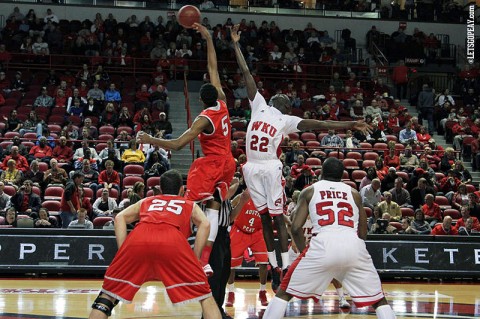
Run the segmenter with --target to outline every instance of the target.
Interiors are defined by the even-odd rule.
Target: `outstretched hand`
[[[196,22],[197,23],[194,23],[192,28],[201,34],[202,38],[206,39],[210,37],[211,37],[210,33],[206,27],[201,24]]]
[[[231,38],[234,43],[238,43],[240,39],[240,38],[241,31],[239,31],[239,24],[237,24],[230,28],[231,36]]]
[[[366,135],[371,133],[372,131],[372,127],[365,122],[366,121],[360,120],[358,122],[357,120],[353,127],[354,130],[362,131],[361,132]]]
[[[145,132],[141,131],[140,130],[137,134],[136,139],[137,143],[142,144],[151,144],[151,142],[152,136],[149,134]]]

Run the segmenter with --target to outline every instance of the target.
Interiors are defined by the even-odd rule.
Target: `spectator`
[[[22,122],[17,116],[18,114],[16,110],[12,110],[8,118],[4,116],[5,117],[3,117],[6,122],[5,133],[8,132],[19,132],[19,131],[22,127]]]
[[[420,126],[420,128],[419,132],[416,133],[417,137],[417,140],[420,146],[423,147],[424,145],[428,143],[428,142],[431,138],[430,134],[426,132],[426,130],[425,126]]]
[[[371,115],[369,116],[371,116],[373,120],[377,120],[378,122],[382,120],[382,111],[376,99],[374,99],[371,101],[371,105],[366,107],[365,112],[365,116]]]
[[[460,183],[458,186],[457,192],[453,194],[450,199],[447,195],[449,194],[444,195],[451,200],[451,202],[452,208],[456,209],[460,211],[461,207],[468,204],[469,200],[469,197],[467,192],[467,188],[465,183]]]
[[[47,209],[42,207],[43,208],[40,208],[38,213],[38,217],[34,222],[34,227],[37,228],[57,228],[58,226],[56,218],[49,218],[49,214]]]
[[[461,160],[457,160],[455,163],[455,167],[453,171],[455,175],[455,177],[459,179],[462,183],[466,183],[467,184],[472,182],[472,177],[468,170],[465,167],[462,161]]]
[[[398,176],[394,167],[390,167],[389,169],[388,167],[388,172],[381,181],[381,191],[384,192],[388,191],[393,188],[394,188],[396,179],[398,178]],[[391,214],[390,214],[390,215],[394,216]]]
[[[418,234],[427,235],[431,233],[432,229],[430,225],[425,219],[424,213],[421,209],[417,209],[414,215],[414,219],[411,225],[411,230],[412,230],[414,234]]]
[[[434,123],[433,119],[434,103],[435,97],[433,92],[431,88],[426,84],[424,84],[421,92],[418,97],[418,109],[420,113],[421,118],[428,120],[428,131],[430,135],[434,135]]]
[[[400,208],[400,207],[396,202],[392,201],[392,195],[390,192],[386,191],[384,193],[384,200],[378,204],[378,206],[383,216],[384,213],[388,213],[394,221],[398,221],[402,218],[402,214]]]
[[[71,172],[70,173],[72,180],[76,173],[81,173],[83,177],[82,180],[82,184],[80,184],[84,187],[88,187],[92,190],[94,195],[93,194],[94,198],[99,187],[98,183],[98,179],[99,173],[96,169],[93,169],[89,159],[84,159],[81,168]]]
[[[306,164],[302,170],[301,169],[301,173],[295,180],[294,185],[295,189],[300,190],[301,190],[308,186],[312,184],[316,181],[316,177],[314,173],[311,168],[307,165]]]
[[[442,224],[438,224],[432,229],[431,234],[432,235],[458,235],[458,231],[456,227],[452,225],[452,217],[448,216],[445,216]]]
[[[87,215],[87,211],[85,208],[82,208],[78,209],[77,219],[69,222],[68,227],[63,227],[65,228],[69,228],[76,229],[80,228],[89,229],[93,229],[93,223],[90,221],[86,219]]]
[[[308,156],[308,155],[304,150],[300,148],[301,144],[302,143],[298,141],[294,141],[292,144],[292,150],[286,152],[286,164],[290,166],[294,163],[299,161],[298,160],[298,156],[301,155],[305,158],[309,157]]]
[[[340,147],[344,147],[344,143],[342,139],[337,135],[335,134],[335,130],[329,130],[327,135],[322,138],[321,145],[323,147],[334,147],[338,148]],[[334,151],[331,149],[324,149],[324,150],[327,154],[327,156],[329,152]]]
[[[97,198],[93,205],[93,213],[95,219],[97,217],[112,216],[114,209],[118,208],[117,207],[117,204],[114,198],[109,197],[109,192],[108,188],[104,188],[102,191],[102,196],[99,198]]]
[[[55,159],[60,163],[61,163],[68,166],[66,167],[71,169],[71,168],[73,157],[73,151],[71,147],[67,145],[67,139],[64,135],[59,138],[59,145],[55,146],[55,147],[52,152],[52,157]]]
[[[51,186],[61,186],[61,187],[65,186],[68,179],[68,177],[67,173],[64,168],[58,167],[58,161],[54,158],[53,157],[50,161],[50,166],[51,168],[44,173],[44,182],[46,187]]]
[[[45,17],[44,18],[44,22],[46,25],[49,21],[52,22],[53,22],[57,24],[59,23],[59,20],[57,16],[53,13],[51,9],[47,9],[47,13]]]
[[[395,68],[394,66],[393,72],[392,79],[395,85],[396,91],[396,97],[399,99],[406,99],[407,92],[408,76],[408,67],[406,67],[404,62],[403,60],[399,60],[398,64]]]
[[[440,191],[444,193],[447,198],[448,198],[450,202],[454,193],[457,192],[458,188],[461,183],[459,179],[455,177],[455,174],[453,170],[449,170],[446,176],[440,180]]]
[[[166,170],[167,172],[167,167],[161,156],[158,152],[152,152],[147,158],[147,159],[144,165],[145,175],[146,179],[153,176],[161,176]]]
[[[43,120],[39,119],[37,116],[36,112],[32,110],[31,112],[30,110],[29,116],[24,122],[21,129],[19,131],[21,137],[22,135],[22,138],[25,133],[36,133],[37,137],[42,136],[43,130],[43,124],[44,124]]]
[[[7,164],[10,159],[12,159],[16,165],[16,168],[20,171],[24,173],[25,172],[29,169],[29,167],[27,159],[23,156],[19,154],[19,150],[18,146],[13,146],[11,149],[11,154],[6,156],[2,164],[2,168],[3,170],[7,169]]]
[[[347,130],[346,132],[345,139],[345,147],[348,149],[345,151],[352,151],[353,148],[358,148],[360,147],[360,143],[357,139],[357,138],[352,135],[352,131],[351,130]]]
[[[42,162],[48,163],[52,157],[52,148],[48,145],[47,144],[47,139],[44,135],[39,138],[39,145],[36,145],[32,147],[29,153],[29,159],[30,161],[34,159],[36,159]]]
[[[96,127],[94,126],[92,126],[92,120],[89,118],[85,118],[84,122],[84,126],[82,127],[82,131],[87,128],[89,137],[96,139],[98,136],[98,131]]]
[[[20,187],[16,193],[11,197],[11,203],[18,213],[28,215],[33,218],[36,218],[39,210],[41,206],[41,201],[40,197],[36,194],[32,192],[33,183],[29,180],[25,180],[22,187]]]
[[[471,217],[467,219],[464,226],[459,227],[459,235],[467,236],[471,236],[473,234],[478,235],[479,232],[478,229],[474,228],[474,221],[472,217]],[[457,225],[456,225],[457,227],[459,226]]]
[[[115,110],[113,103],[109,102],[106,106],[100,117],[99,125],[102,126],[111,126],[116,127],[118,122],[118,115],[116,111]]]
[[[232,155],[234,158],[238,160],[238,157],[244,153],[242,149],[238,147],[238,145],[237,141],[232,141],[231,143],[231,147]]]
[[[426,194],[425,199],[425,203],[421,208],[424,215],[424,219],[428,222],[431,227],[434,227],[437,223],[442,221],[442,215],[440,206],[436,203],[434,201],[434,195],[432,194]]]
[[[161,138],[166,139],[171,139],[172,137],[172,131],[173,133],[172,125],[170,121],[166,119],[166,115],[165,112],[160,112],[159,115],[159,119],[153,123],[154,128],[156,133],[158,134],[159,133]]]
[[[359,187],[360,190],[364,188],[365,186],[370,185],[373,179],[377,178],[377,172],[375,167],[373,166],[371,167],[366,168],[366,175],[361,181]]]
[[[422,207],[425,203],[425,198],[426,194],[431,194],[435,196],[435,191],[433,187],[427,185],[427,180],[424,178],[420,178],[417,183],[417,187],[413,188],[411,192],[411,202],[414,209],[417,209]]]
[[[389,191],[392,195],[392,200],[397,203],[400,207],[405,207],[412,208],[410,196],[410,193],[404,188],[403,187],[403,179],[399,177],[395,180],[395,187],[389,190]]]
[[[371,183],[372,184],[368,185],[361,189],[360,193],[362,200],[363,206],[368,207],[373,210],[374,207],[377,206],[381,199],[381,195],[380,188],[381,184],[379,179],[378,178],[374,178]]]
[[[47,89],[46,87],[42,87],[41,91],[41,95],[36,98],[34,102],[34,106],[35,108],[39,107],[43,107],[50,108],[53,106],[55,101],[54,100],[52,97],[48,96]]]
[[[13,207],[11,207],[7,209],[7,210],[5,218],[5,225],[9,225],[15,228],[16,226],[17,228],[17,213],[15,208]]]
[[[445,152],[441,159],[440,166],[440,170],[444,173],[446,173],[453,168],[453,165],[455,161],[455,153],[453,148],[449,147],[448,146],[445,150]]]
[[[25,172],[23,176],[23,180],[31,180],[34,186],[41,188],[43,187],[44,176],[44,172],[40,171],[39,169],[39,165],[37,160],[32,160],[30,164],[30,169],[26,172]]]
[[[399,142],[405,145],[410,145],[417,144],[418,141],[416,132],[412,129],[412,123],[411,122],[407,123],[406,128],[400,131],[399,136]]]
[[[404,153],[400,155],[400,169],[403,171],[409,172],[410,173],[416,169],[419,165],[419,160],[417,156],[412,153],[412,147],[408,144],[405,148]]]
[[[16,168],[15,164],[16,164],[15,160],[11,159],[10,158],[7,162],[7,168],[1,173],[0,177],[0,181],[1,181],[6,185],[14,186],[17,190],[20,185],[22,179],[22,175],[21,171]]]
[[[49,45],[47,42],[44,42],[42,37],[40,36],[39,36],[36,38],[36,42],[32,44],[32,53],[35,55],[48,55],[50,54]]]
[[[379,127],[378,122],[374,120],[372,123],[372,131],[366,136],[367,142],[368,142],[373,145],[378,142],[385,143],[387,140],[385,133]]]
[[[120,192],[120,176],[118,172],[114,170],[114,162],[111,160],[106,160],[105,165],[105,170],[104,170],[99,174],[98,179],[99,188],[103,188],[107,190],[114,188],[119,192]]]
[[[87,98],[93,98],[96,103],[101,102],[105,99],[105,97],[104,92],[99,88],[99,84],[96,80],[93,85],[93,88],[89,90],[87,94]]]
[[[111,83],[109,87],[110,88],[105,91],[105,101],[110,102],[115,102],[120,103],[122,99],[119,91],[117,91],[114,83]]]
[[[234,102],[233,108],[229,109],[230,120],[232,124],[234,122],[238,122],[242,123],[246,126],[247,123],[246,118],[245,110],[243,109],[242,108],[242,100],[238,99],[237,98]]]
[[[311,166],[309,166],[305,164],[305,160],[303,155],[299,155],[297,158],[297,162],[291,167],[291,171],[290,176],[291,176],[295,179],[296,179],[301,176],[304,170],[309,170],[312,176],[314,173],[310,167]]]
[[[392,167],[396,169],[400,169],[400,159],[398,155],[396,154],[395,143],[394,141],[390,141],[388,144],[388,150],[389,148],[388,154],[385,155],[384,161],[384,165],[389,168]]]
[[[128,135],[127,131],[123,130],[122,130],[115,140],[116,144],[116,148],[120,150],[120,154],[121,153],[129,146],[129,142],[132,138],[132,137]]]
[[[468,205],[465,205],[461,207],[460,211],[462,218],[458,219],[455,226],[459,231],[459,232],[463,229],[461,228],[468,228],[462,231],[467,231],[467,233],[472,232],[480,232],[480,224],[479,220],[475,217],[470,216],[470,209]],[[467,227],[467,225],[470,221],[471,225]]]
[[[401,225],[401,229],[398,232],[398,234],[414,234],[414,232],[412,229],[410,219],[406,217],[405,217],[400,220]]]
[[[145,156],[144,154],[138,147],[136,140],[133,139],[129,141],[129,148],[124,151],[121,158],[122,161],[127,164],[138,163],[143,164],[145,160]]]
[[[11,91],[15,91],[24,92],[26,89],[26,85],[24,81],[22,79],[22,73],[21,71],[17,71],[15,74],[15,78],[12,82],[11,87]]]
[[[6,209],[11,206],[10,201],[11,196],[7,194],[4,192],[5,184],[2,182],[0,182],[0,215],[4,216]]]

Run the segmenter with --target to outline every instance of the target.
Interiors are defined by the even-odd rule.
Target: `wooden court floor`
[[[17,318],[86,318],[90,310],[90,306],[96,297],[102,281],[97,279],[87,280],[59,279],[17,279],[0,279],[0,319]],[[389,301],[397,314],[397,318],[480,318],[480,283],[445,283],[421,281],[411,282],[398,282],[390,281],[384,283],[383,287]],[[144,285],[136,296],[132,304],[119,304],[115,309],[111,318],[201,318],[198,302],[174,307],[169,301],[162,284],[153,282]],[[286,317],[297,318],[376,318],[373,309],[352,307],[350,311],[340,311],[333,286],[331,286],[318,303],[297,300],[290,303]],[[236,298],[235,307],[226,309],[232,317],[239,319],[261,318],[265,308],[257,301],[258,283],[250,281],[238,281],[236,285]],[[270,289],[268,296],[269,300],[273,296]]]

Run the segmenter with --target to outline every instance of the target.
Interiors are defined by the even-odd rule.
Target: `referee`
[[[233,178],[226,200],[222,202],[219,214],[219,224],[218,233],[212,248],[209,263],[213,271],[213,275],[209,278],[209,282],[213,297],[217,303],[223,319],[234,319],[224,312],[223,306],[226,292],[226,286],[230,275],[231,263],[231,259],[230,238],[228,228],[230,225],[230,214],[232,210],[230,199],[236,192],[240,183],[237,178]]]

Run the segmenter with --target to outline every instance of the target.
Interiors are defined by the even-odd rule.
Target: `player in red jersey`
[[[111,315],[112,308],[120,301],[130,303],[142,284],[148,281],[158,280],[164,283],[167,293],[174,304],[192,301],[200,301],[205,318],[222,318],[211,293],[206,276],[199,261],[202,250],[206,243],[209,232],[209,222],[198,205],[180,196],[183,194],[182,177],[178,171],[170,170],[161,175],[160,188],[163,195],[148,197],[127,208],[118,214],[115,219],[115,233],[119,250],[106,272],[101,292],[93,304],[89,318],[104,319]],[[191,232],[191,223],[196,225],[198,229],[193,252],[187,240]],[[127,224],[140,220],[134,229],[127,238]]]
[[[225,95],[222,89],[218,71],[214,45],[210,34],[204,26],[196,23],[194,27],[207,42],[208,70],[211,83],[204,84],[200,90],[200,98],[205,108],[195,120],[190,128],[183,133],[179,138],[167,140],[155,138],[144,132],[139,132],[137,138],[140,143],[157,145],[164,148],[178,150],[188,144],[198,136],[205,157],[195,160],[188,173],[186,198],[198,202],[207,201],[205,213],[210,222],[211,227],[207,245],[203,252],[201,260],[204,264],[208,276],[213,273],[208,262],[210,255],[218,230],[218,214],[221,202],[225,199],[226,194],[235,172],[236,166],[235,161],[231,153],[231,126]]]
[[[238,195],[233,199],[232,204],[234,208],[231,214],[231,219],[234,220],[230,233],[231,244],[231,270],[227,288],[228,292],[226,306],[229,307],[233,306],[235,299],[234,289],[235,269],[241,266],[244,252],[247,248],[251,249],[255,258],[256,263],[259,267],[260,286],[259,297],[262,306],[268,306],[266,291],[267,271],[268,259],[267,250],[262,231],[262,223],[260,215],[253,203],[247,189],[242,194]]]

